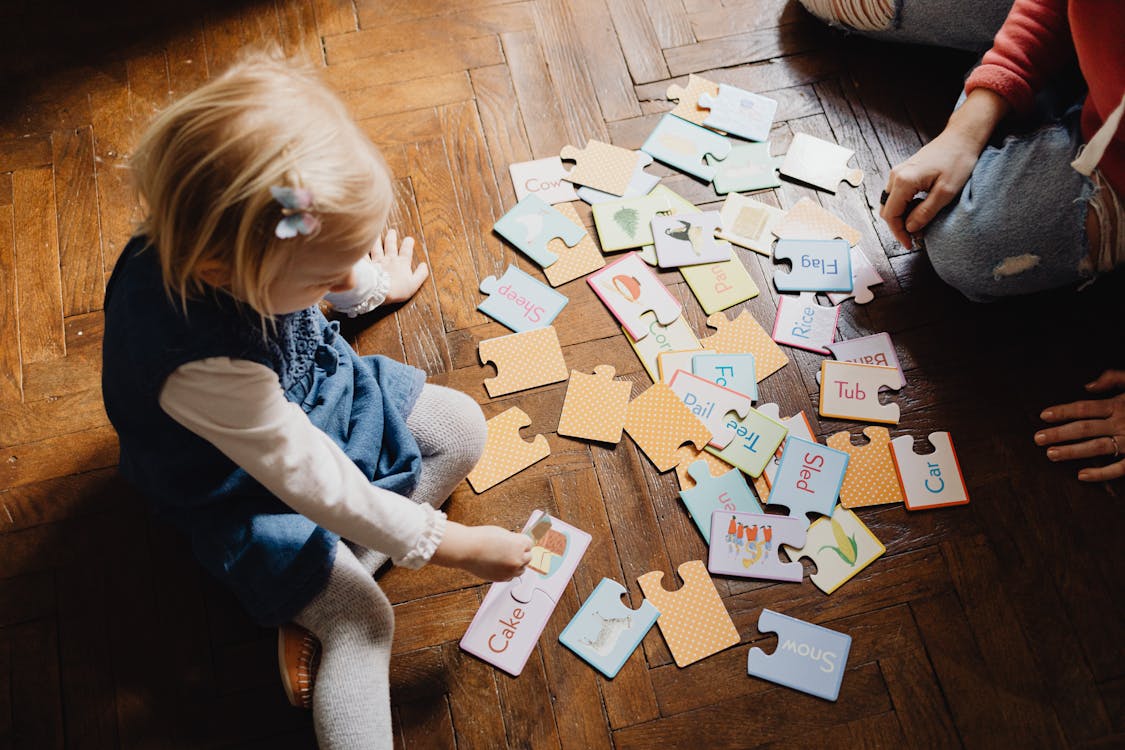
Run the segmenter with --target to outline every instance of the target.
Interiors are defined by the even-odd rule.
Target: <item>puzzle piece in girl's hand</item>
[[[462,649],[514,676],[520,674],[555,608],[560,597],[591,540],[590,534],[551,517],[549,528],[533,548],[533,562],[522,576],[512,581],[493,583],[460,643]],[[529,533],[543,517],[542,511],[535,511],[523,533]]]
[[[619,196],[585,186],[579,187],[576,191],[579,198],[588,204],[593,205],[621,198],[636,197],[647,195],[656,187],[660,180],[659,176],[650,174],[644,171],[646,166],[652,162],[648,161],[638,161],[625,192]]]
[[[807,541],[800,546],[794,543],[786,543],[785,550],[791,560],[795,561],[804,556],[816,564],[817,572],[810,576],[810,580],[827,595],[832,593],[883,554],[886,548],[851,510],[838,505],[830,518],[822,518],[813,523],[808,530]]]
[[[626,333],[626,339],[631,345],[653,382],[664,382],[660,376],[659,357],[662,353],[680,350],[701,350],[700,344],[690,326],[682,316],[668,326],[661,326],[652,313],[648,313],[642,316],[642,321],[649,334],[639,341],[635,341]],[[674,370],[669,373],[670,378]]]
[[[562,353],[556,331],[551,325],[546,327],[486,340],[479,342],[479,356],[482,364],[492,363],[497,369],[497,377],[484,379],[485,387],[491,398],[538,386],[567,380],[568,372]]]
[[[864,173],[858,169],[848,169],[847,164],[855,152],[830,142],[819,139],[804,133],[796,133],[780,169],[781,174],[835,194],[840,181],[846,181],[854,187],[859,187]]]
[[[835,361],[826,359],[821,366],[819,414],[824,417],[893,424],[897,424],[900,416],[899,405],[894,403],[882,404],[879,400],[879,387],[896,388],[901,374],[894,368]]]
[[[690,489],[695,486],[695,481],[689,473],[690,466],[698,461],[704,461],[711,476],[718,476],[734,468],[729,464],[706,450],[700,452],[688,444],[677,448],[675,455],[676,462],[675,471],[680,489],[683,490]]]
[[[707,354],[700,352],[691,354],[690,371],[694,374],[721,386],[746,395],[752,400],[757,400],[758,393],[753,354]]]
[[[547,439],[542,435],[537,435],[532,442],[526,442],[520,436],[520,430],[532,424],[530,417],[518,407],[513,407],[487,421],[487,435],[485,448],[480,459],[468,476],[469,483],[478,494],[547,457],[550,451]]]
[[[516,195],[517,200],[522,200],[527,194],[535,195],[548,204],[556,204],[578,200],[573,184],[565,180],[565,169],[559,157],[549,157],[542,159],[510,164],[509,169]]]
[[[657,383],[647,389],[628,405],[624,428],[661,473],[676,466],[676,449],[689,442],[699,449],[703,448],[711,438],[711,432],[706,426],[680,399],[667,385]]]
[[[874,295],[870,288],[882,284],[883,279],[867,258],[864,252],[857,246],[851,246],[850,253],[853,287],[852,292],[836,292],[827,294],[833,304],[837,305],[849,298],[854,298],[857,304],[865,304],[874,299]]]
[[[790,209],[772,231],[778,237],[784,239],[846,239],[851,246],[857,244],[861,237],[861,233],[807,197],[802,199]]]
[[[564,403],[557,431],[561,435],[610,443],[619,442],[632,386],[630,382],[614,380],[615,368],[609,365],[597,365],[592,376],[576,370],[571,371]]]
[[[585,229],[534,195],[527,195],[494,224],[494,230],[544,268],[558,261],[558,256],[546,248],[551,238],[560,238],[569,246],[575,246],[586,233]]]
[[[898,372],[898,383],[890,388],[897,390],[906,384],[905,378],[893,344],[888,333],[879,333],[855,339],[835,342],[827,347],[832,353],[836,360],[855,363],[895,368]]]
[[[592,213],[598,235],[603,251],[610,252],[653,244],[651,222],[656,215],[670,210],[666,196],[655,191],[647,195],[638,197],[616,199],[597,204],[592,207]]]
[[[748,512],[732,512],[725,510],[715,510],[709,519],[710,533],[708,568],[710,573],[750,578],[791,582],[800,582],[803,578],[803,566],[798,562],[786,562],[781,560],[778,554],[782,544],[805,545],[806,527],[802,521],[785,516],[764,514],[759,510]]]
[[[729,243],[715,239],[714,234],[721,220],[717,211],[692,213],[678,213],[667,216],[655,216],[652,221],[652,229],[658,263],[662,268],[721,262],[730,259],[731,247]]]
[[[851,644],[850,636],[763,608],[758,621],[758,631],[778,633],[778,645],[774,652],[768,655],[760,648],[754,647],[749,650],[747,665],[748,674],[831,701],[837,700]]]
[[[761,508],[746,483],[740,471],[733,468],[717,477],[710,474],[706,460],[700,459],[689,466],[687,471],[696,484],[691,489],[681,489],[680,495],[692,519],[708,544],[710,544],[712,531],[711,516],[713,511],[729,512],[737,510],[752,513],[762,513]]]
[[[679,269],[706,314],[714,313],[755,297],[759,294],[758,288],[737,253],[732,250],[729,260],[716,263],[683,266]]]
[[[812,427],[804,411],[800,411],[789,417],[781,418],[779,405],[772,403],[758,405],[758,410],[773,420],[778,421],[786,427],[789,435],[795,436],[811,442],[816,442]],[[759,496],[765,499],[768,495],[769,487],[772,483],[784,449],[779,447],[766,465],[761,476],[765,482],[764,495],[759,489]]]
[[[838,432],[829,437],[826,442],[832,448],[848,453],[850,457],[849,466],[840,493],[840,502],[846,508],[864,507],[885,504],[899,503],[904,500],[890,449],[890,438],[888,430],[884,427],[868,426],[862,430],[870,442],[865,445],[854,445],[849,431]]]
[[[641,575],[637,580],[645,595],[661,613],[657,623],[678,666],[683,667],[707,657],[739,642],[739,635],[702,561],[695,560],[683,563],[677,569],[685,584],[677,591],[669,591],[662,587],[663,572],[653,571]]]
[[[704,180],[709,181],[715,176],[716,168],[705,164],[704,158],[708,153],[720,160],[726,158],[732,147],[730,141],[714,132],[669,114],[664,116],[642,146],[642,150],[664,163]]]
[[[900,436],[891,441],[892,455],[904,493],[906,506],[909,510],[917,510],[967,504],[969,500],[967,489],[951,439],[950,432],[935,432],[928,435],[929,441],[935,448],[935,452],[920,455],[914,452],[914,438],[910,436]]]
[[[774,284],[779,292],[804,291],[845,291],[850,292],[853,284],[850,249],[846,240],[778,240],[774,252],[775,260],[789,260],[793,269],[789,271],[776,270],[774,276]]]
[[[652,157],[648,154],[619,147],[596,140],[589,140],[583,150],[567,144],[560,152],[561,159],[576,162],[576,166],[564,177],[572,183],[586,186],[621,197],[626,191],[638,166],[642,168],[652,163]]]
[[[478,309],[514,331],[520,332],[548,326],[568,302],[567,298],[516,267],[510,264],[503,276],[498,280],[491,275],[480,282],[480,290],[490,296],[478,305]]]
[[[752,477],[760,475],[769,460],[787,434],[787,428],[779,422],[752,408],[744,419],[731,419],[727,426],[734,431],[735,437],[723,450],[717,450],[709,446],[706,450],[714,454]]]
[[[622,584],[604,577],[558,637],[561,643],[610,679],[614,678],[661,614],[651,602],[644,599],[638,609],[631,609],[622,603],[621,596],[628,594]]]
[[[786,215],[782,210],[738,194],[734,193],[728,195],[721,209],[721,224],[717,236],[766,256],[770,256],[772,244],[774,240],[773,231]]]
[[[640,317],[647,312],[654,313],[658,322],[664,325],[670,325],[679,317],[682,309],[680,304],[636,253],[628,253],[624,257],[589,276],[587,282],[635,342],[648,335],[648,329]]]
[[[552,286],[556,287],[604,267],[605,263],[604,258],[591,234],[587,232],[579,242],[572,247],[568,247],[561,239],[552,239],[548,244],[548,250],[558,256],[558,261],[543,269],[545,275]],[[562,214],[577,225],[582,225],[582,220],[572,203],[561,203],[554,207]]]
[[[716,333],[699,341],[702,347],[716,350],[719,354],[742,353],[752,353],[755,358],[756,377],[760,382],[788,363],[788,358],[751,315],[748,311],[743,310],[733,321],[720,312],[710,315],[707,320],[708,326],[718,329]]]
[[[686,86],[672,84],[667,89],[666,98],[678,102],[677,106],[670,113],[697,125],[702,125],[705,119],[710,115],[710,111],[699,106],[699,99],[701,95],[706,94],[717,96],[719,92],[719,85],[694,74],[690,74]]]
[[[691,411],[700,418],[710,431],[712,436],[709,445],[718,449],[724,448],[735,438],[734,423],[738,417],[747,418],[753,403],[749,396],[718,385],[713,382],[683,370],[677,370],[668,385]],[[733,419],[727,417],[732,413],[736,415]]]
[[[699,354],[715,354],[714,350],[688,349],[662,352],[657,356],[659,373],[660,375],[659,382],[669,383],[677,370],[692,371],[692,358]]]
[[[717,96],[707,92],[699,95],[698,106],[711,110],[709,114],[702,124],[709,127],[752,141],[767,141],[778,105],[776,100],[726,84],[719,84],[719,91]]]
[[[803,291],[797,298],[787,294],[780,296],[772,337],[774,341],[820,354],[829,354],[827,346],[833,342],[840,311],[839,307],[818,305],[815,294]]]
[[[710,156],[706,158],[708,164],[717,169],[713,179],[714,191],[719,194],[754,191],[781,186],[777,170],[783,158],[770,156],[770,147],[768,143],[753,143],[733,146],[726,159],[718,160]]]
[[[813,512],[826,516],[830,516],[837,502],[849,459],[849,454],[813,442],[790,436],[787,440],[783,454],[770,491],[769,504],[785,505],[790,517],[800,519],[807,525],[808,521],[807,514]]]

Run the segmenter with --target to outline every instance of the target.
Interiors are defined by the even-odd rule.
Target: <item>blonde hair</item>
[[[373,244],[386,222],[392,199],[391,175],[380,153],[350,117],[343,103],[310,69],[268,54],[254,53],[158,114],[141,139],[130,161],[136,186],[148,210],[140,227],[158,251],[166,290],[186,304],[188,296],[204,290],[203,269],[217,264],[229,274],[229,291],[265,318],[270,317],[268,288],[294,253],[335,248],[348,251]],[[282,207],[270,194],[271,185],[307,189],[313,196],[313,212],[321,225],[316,232],[283,240],[274,235],[283,216]]]

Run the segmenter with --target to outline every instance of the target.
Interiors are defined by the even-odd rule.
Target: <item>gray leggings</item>
[[[394,626],[392,606],[372,576],[389,559],[383,554],[343,541],[337,545],[335,563],[326,585],[294,620],[321,641],[322,653],[313,696],[313,716],[320,750],[393,748],[389,687],[389,667]],[[420,479],[411,499],[439,507],[474,466],[484,448],[486,426],[479,406],[467,395],[444,387],[426,384],[406,423],[419,443],[423,458]]]

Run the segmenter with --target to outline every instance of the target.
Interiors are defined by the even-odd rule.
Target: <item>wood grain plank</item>
[[[405,146],[419,142],[442,138],[442,134],[436,112],[433,108],[427,108],[359,120],[359,125],[372,141],[380,147],[396,146]]]
[[[603,118],[607,120],[614,120],[639,114],[639,106],[631,90],[629,75],[631,67],[627,67],[628,42],[620,39],[611,16],[615,15],[612,4],[607,8],[606,0],[570,0],[569,5],[578,18],[584,21],[574,27],[587,61],[586,69],[590,76]],[[652,48],[659,57],[659,45],[652,39]]]
[[[457,748],[448,699],[443,695],[397,704],[397,710],[404,748]]]
[[[195,23],[182,25],[166,43],[166,56],[168,72],[169,99],[175,100],[201,85],[208,77],[208,65],[203,21],[198,19]]]
[[[680,0],[645,0],[645,6],[652,20],[653,26],[662,48],[676,47],[694,43],[696,39],[692,31],[688,10]]]
[[[56,131],[52,137],[55,190],[57,202],[57,220],[63,304],[62,312],[65,317],[101,309],[104,298],[104,263],[100,247],[92,129],[88,128]]]
[[[10,172],[0,173],[0,207],[11,206],[12,198],[12,176]]]
[[[52,157],[50,136],[39,134],[4,140],[0,140],[0,172],[13,172],[19,170],[27,170],[50,165]]]
[[[61,358],[66,354],[63,326],[62,282],[59,267],[59,252],[53,174],[49,167],[13,172],[13,208],[15,243],[15,276],[20,317],[20,339],[21,361],[25,363],[43,362]]]
[[[456,643],[442,645],[442,651],[447,670],[449,683],[449,705],[458,745],[467,749],[480,748],[484,750],[494,747],[497,739],[504,736],[505,732],[495,674],[493,668],[461,650]]]
[[[30,748],[64,748],[64,740],[62,730],[63,715],[59,685],[59,666],[56,658],[58,633],[53,619],[44,619],[0,629],[0,640],[8,654],[10,674],[10,706],[12,734],[18,743],[13,747]]]
[[[668,78],[668,68],[663,55],[660,41],[654,28],[652,16],[641,4],[624,0],[609,0],[609,8],[632,79],[635,83],[640,84]],[[607,116],[608,121],[624,118]]]
[[[54,573],[44,571],[37,573],[0,580],[0,628],[15,624],[48,618],[56,614],[57,602]]]
[[[317,29],[322,37],[328,37],[356,31],[359,27],[356,13],[354,0],[312,0]]]
[[[168,77],[168,67],[164,49],[146,45],[142,52],[130,56],[126,63],[131,119],[141,127],[149,121],[156,112],[168,103],[170,87]]]
[[[498,672],[496,677],[499,689],[508,747],[544,748],[548,750],[562,747],[559,729],[556,725],[550,697],[550,687],[545,674],[541,652],[542,646],[538,646],[532,653],[518,680],[506,674]]]
[[[110,425],[68,435],[52,437],[38,442],[9,447],[6,451],[8,455],[0,469],[0,487],[16,487],[83,471],[105,467],[115,464],[118,459],[118,447],[116,434]]]
[[[463,70],[412,81],[387,84],[345,92],[343,98],[355,118],[359,120],[418,109],[425,109],[446,104],[471,100],[473,96],[472,86],[467,75]]]
[[[371,25],[375,23],[390,23],[448,15],[460,11],[481,9],[512,4],[516,0],[462,0],[456,3],[450,3],[445,0],[357,0],[356,4],[359,9],[362,18],[367,19],[364,25]]]
[[[460,639],[473,618],[479,605],[477,593],[473,590],[464,590],[407,602],[395,606],[396,633],[392,650],[393,654],[405,653],[420,648]]]
[[[13,209],[11,205],[2,205],[0,209],[0,403],[16,403],[22,398],[23,377],[20,348],[20,328],[18,291],[15,281],[16,277],[14,224]]]
[[[529,31],[505,33],[501,37],[522,119],[534,159],[557,156],[569,138],[563,119],[563,114],[558,101],[548,68],[535,34]]]
[[[59,397],[30,402],[10,404],[0,403],[0,423],[5,424],[3,434],[0,438],[0,448],[4,448],[104,426],[109,424],[104,408],[100,389],[90,389]]]
[[[824,44],[823,31],[800,24],[792,24],[776,29],[762,29],[665,50],[665,56],[671,76],[677,76],[710,69],[761,61],[808,51]]]
[[[420,79],[504,63],[504,58],[498,36],[492,35],[427,45],[422,47],[370,56],[333,64],[327,68],[325,75],[327,81],[336,91],[344,92],[409,81],[417,81],[411,88],[426,88],[427,82]]]
[[[532,159],[531,150],[517,103],[517,97],[512,81],[511,72],[507,65],[495,65],[471,71],[470,76],[475,94],[478,113],[496,178],[502,206],[513,206],[517,201],[508,171],[509,165]]]
[[[141,217],[140,208],[129,180],[127,163],[130,145],[135,141],[137,123],[132,119],[126,66],[120,65],[101,69],[99,85],[90,93],[91,122],[94,136],[95,177],[97,186],[99,225],[101,229],[102,255],[105,273],[109,273]]]
[[[802,20],[804,12],[798,4],[791,3],[786,0],[752,0],[738,6],[737,12],[733,12],[728,8],[717,8],[693,14],[690,18],[691,26],[695,39],[700,42],[766,28],[772,28]]]
[[[322,66],[325,62],[316,20],[313,0],[275,0],[281,48],[286,56],[313,65]]]
[[[700,75],[716,83],[725,83],[759,93],[764,93],[796,86],[806,85],[839,75],[839,62],[820,49],[759,63],[740,65],[736,67],[705,70]],[[688,80],[687,76],[679,76],[666,80],[634,86],[639,102],[666,101],[666,89],[672,84],[684,85]]]

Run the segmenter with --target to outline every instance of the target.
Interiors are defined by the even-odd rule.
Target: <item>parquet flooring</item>
[[[899,434],[952,430],[974,502],[966,507],[908,514],[899,506],[859,513],[886,545],[888,554],[829,598],[813,587],[720,579],[718,585],[744,643],[680,670],[655,629],[613,682],[604,680],[557,643],[557,635],[602,575],[622,580],[636,596],[638,574],[702,557],[705,548],[678,500],[673,474],[659,475],[627,439],[613,450],[549,434],[551,458],[479,497],[463,484],[447,506],[454,519],[518,526],[539,506],[592,533],[595,541],[521,678],[511,679],[457,649],[485,589],[468,575],[437,568],[387,572],[381,580],[397,611],[393,683],[397,740],[403,747],[782,747],[1125,746],[1125,620],[1122,616],[1124,514],[1112,487],[1077,485],[1074,467],[1050,466],[1030,439],[1042,406],[1079,397],[1079,384],[1122,361],[1121,283],[1112,278],[1079,295],[1067,292],[987,307],[970,305],[936,279],[923,254],[905,252],[871,214],[889,169],[940,130],[971,57],[842,37],[816,24],[793,0],[281,0],[272,2],[147,4],[114,1],[70,8],[20,2],[4,11],[5,42],[0,54],[0,654],[0,748],[306,748],[314,745],[309,714],[287,707],[276,677],[274,633],[253,626],[230,597],[196,568],[184,541],[148,518],[142,500],[116,476],[116,441],[100,402],[99,367],[103,283],[139,215],[124,168],[134,138],[152,112],[219,70],[248,45],[270,44],[319,65],[387,156],[396,176],[395,223],[419,239],[435,273],[416,300],[369,325],[347,327],[359,350],[394,355],[477,397],[489,417],[516,403],[541,427],[558,419],[565,383],[488,401],[475,343],[502,331],[476,311],[478,280],[523,260],[490,233],[491,225],[515,200],[506,166],[596,138],[636,148],[670,104],[662,96],[669,82],[696,71],[779,99],[774,153],[800,131],[848,144],[866,174],[863,186],[830,195],[789,184],[755,197],[786,208],[807,195],[863,231],[862,245],[886,280],[869,306],[844,303],[841,337],[890,331],[907,372]],[[849,633],[855,640],[838,703],[828,703],[745,676],[747,644],[773,644],[754,627],[763,605]],[[641,386],[647,379],[618,329],[583,281],[562,288],[572,299],[558,325],[568,366],[586,371],[607,362]],[[762,400],[810,414],[820,437],[852,425],[815,420],[817,357],[790,350],[792,364],[762,383]],[[776,304],[766,260],[743,254],[763,294],[744,306],[769,326]],[[667,184],[701,206],[717,204],[710,187],[658,167]],[[705,331],[704,316],[678,276],[664,275],[697,333]]]

